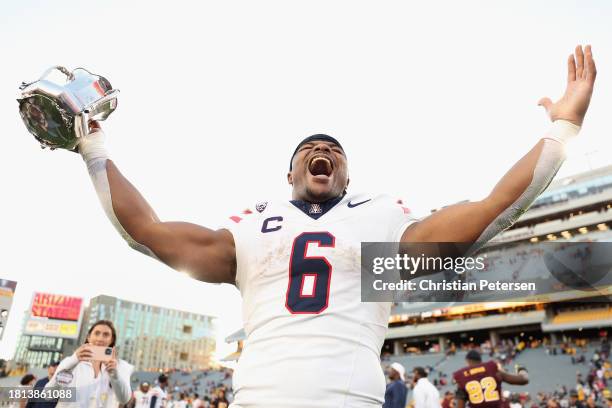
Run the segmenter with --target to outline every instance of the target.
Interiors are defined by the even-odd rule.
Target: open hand
[[[565,92],[561,99],[554,103],[547,96],[539,100],[538,105],[543,106],[552,121],[559,120],[566,120],[576,125],[581,126],[588,108],[593,90],[596,74],[596,67],[593,59],[590,45],[585,46],[584,53],[581,45],[580,45],[575,48],[575,54],[570,55],[568,59],[568,72],[567,87]]]

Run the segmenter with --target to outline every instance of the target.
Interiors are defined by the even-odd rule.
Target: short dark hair
[[[481,354],[476,350],[472,349],[466,354],[466,360],[469,360],[477,362],[481,362],[482,360]]]
[[[35,377],[33,374],[29,373],[22,377],[20,381],[20,385],[25,386],[23,385],[28,385],[29,383],[35,379]]]
[[[423,367],[419,366],[418,366],[413,369],[413,372],[417,374],[420,378],[425,378],[428,376],[427,372]]]
[[[87,339],[90,335],[95,327],[99,325],[103,325],[109,327],[111,331],[112,335],[112,341],[109,347],[114,347],[117,339],[116,330],[113,323],[111,321],[107,320],[99,320],[96,322],[89,328],[85,342],[87,343],[88,341]]]
[[[166,374],[161,374],[158,378],[158,383],[167,383],[168,381],[168,376],[164,375]]]

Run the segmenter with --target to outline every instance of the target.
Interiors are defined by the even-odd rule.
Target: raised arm
[[[584,53],[581,45],[568,60],[568,78],[566,92],[559,101],[553,103],[547,98],[542,98],[539,103],[545,108],[553,123],[550,132],[541,140],[507,172],[487,197],[480,201],[453,205],[436,212],[420,222],[411,225],[403,234],[402,242],[474,242],[469,252],[474,252],[496,235],[512,225],[528,208],[531,204],[547,187],[565,159],[564,145],[567,139],[577,134],[582,123],[590,102],[596,75],[596,70],[590,46],[586,46]]]
[[[188,273],[195,278],[203,281],[217,283],[235,283],[235,250],[233,238],[228,230],[213,230],[189,223],[177,222],[162,222],[147,202],[131,183],[122,175],[114,163],[109,159],[104,146],[104,134],[95,121],[91,125],[93,132],[80,143],[79,150],[87,166],[95,188],[106,214],[117,230],[132,248],[158,259],[175,269]]]
[[[512,385],[525,385],[529,383],[529,380],[527,370],[523,368],[518,370],[518,374],[512,374],[502,370],[498,371],[499,376],[502,381]]]

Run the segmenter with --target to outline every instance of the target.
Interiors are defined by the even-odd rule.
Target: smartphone
[[[108,361],[113,357],[113,347],[93,346],[88,347],[91,349],[92,353],[92,360],[95,361],[107,362]]]

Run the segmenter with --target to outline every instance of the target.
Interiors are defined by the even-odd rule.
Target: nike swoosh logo
[[[354,204],[349,201],[347,205],[349,208],[353,208],[368,202],[372,200],[370,199],[366,200],[361,202],[355,203]]]

